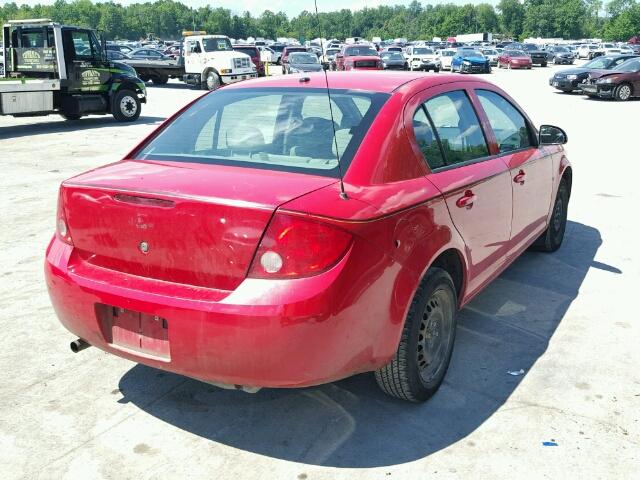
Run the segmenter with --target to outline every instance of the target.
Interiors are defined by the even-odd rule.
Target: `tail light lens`
[[[63,205],[62,190],[60,188],[58,199],[56,218],[56,236],[62,241],[70,245],[74,245],[73,244],[68,227],[65,213]]]
[[[338,262],[343,256],[352,242],[351,234],[336,227],[313,220],[291,215],[276,213],[272,219],[264,235],[258,248],[249,272],[249,277],[256,278],[293,278],[311,276],[327,270]]]

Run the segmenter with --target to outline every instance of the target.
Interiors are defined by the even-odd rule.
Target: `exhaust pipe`
[[[91,346],[89,343],[82,339],[78,338],[78,339],[70,343],[70,347],[72,351],[72,352],[77,353]]]

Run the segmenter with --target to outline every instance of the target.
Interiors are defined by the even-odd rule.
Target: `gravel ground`
[[[546,82],[557,66],[523,71],[494,70],[490,78],[520,102],[537,124],[548,123],[563,126],[569,135],[568,153],[575,170],[566,241],[556,254],[526,253],[460,314],[457,344],[449,374],[439,393],[428,403],[414,406],[383,396],[370,375],[362,375],[333,384],[300,390],[263,390],[253,395],[221,390],[193,380],[140,366],[92,348],[74,356],[67,345],[74,338],[59,324],[50,305],[43,278],[43,254],[53,230],[58,185],[64,178],[118,159],[168,115],[202,93],[173,82],[163,87],[151,87],[142,118],[134,125],[119,125],[109,117],[91,117],[72,124],[56,116],[17,119],[0,116],[0,209],[0,306],[5,334],[0,339],[0,462],[3,478],[83,479],[200,478],[299,479],[517,477],[640,478],[640,348],[635,296],[640,280],[640,259],[634,247],[640,231],[637,212],[639,163],[637,143],[639,101],[619,103],[557,93]],[[509,376],[507,370],[522,370],[525,375]]]

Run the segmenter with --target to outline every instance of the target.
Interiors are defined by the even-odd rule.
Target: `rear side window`
[[[453,91],[436,96],[425,102],[424,107],[430,118],[440,141],[445,167],[477,159],[488,156],[489,152],[485,138],[477,116],[469,99],[464,91]]]
[[[430,168],[434,169],[446,166],[438,140],[424,109],[424,106],[420,106],[416,111],[413,118],[413,129],[419,147]]]
[[[500,152],[502,153],[526,148],[531,146],[531,139],[530,132],[525,119],[517,109],[508,101],[497,93],[485,90],[477,90],[476,93],[486,114],[497,141]]]
[[[241,88],[221,90],[201,98],[140,149],[136,155],[136,159],[214,164],[305,173],[335,177],[339,175],[338,160],[344,173],[374,118],[388,97],[386,94],[347,90],[331,90],[333,116],[329,106],[326,89],[296,88]]]

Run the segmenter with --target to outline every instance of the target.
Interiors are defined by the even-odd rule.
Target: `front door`
[[[512,201],[511,181],[508,168],[501,159],[491,157],[487,141],[467,90],[461,89],[451,90],[451,85],[429,89],[422,93],[423,100],[413,115],[413,129],[420,148],[433,173],[427,177],[440,191],[444,197],[454,225],[464,241],[466,249],[465,254],[469,270],[465,301],[474,294],[497,274],[506,261],[511,229]]]
[[[67,89],[71,93],[103,92],[108,90],[111,76],[108,62],[104,59],[100,45],[94,32],[90,30],[69,28],[64,28],[62,32],[63,42],[65,49],[65,60],[67,71]]]
[[[477,97],[491,129],[498,155],[508,166],[511,178],[511,187],[513,191],[513,215],[509,255],[518,254],[545,230],[552,200],[553,154],[544,147],[538,148],[534,131],[528,120],[520,110],[506,98],[494,91],[482,88],[475,91]]]

